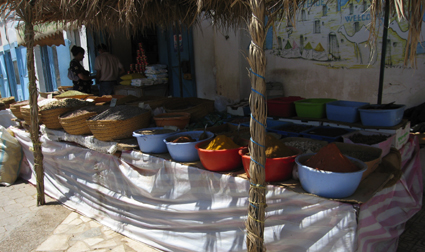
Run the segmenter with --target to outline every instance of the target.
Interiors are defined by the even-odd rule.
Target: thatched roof
[[[28,2],[33,4],[35,23],[52,22],[74,22],[78,25],[85,25],[96,30],[125,30],[129,32],[134,32],[157,26],[167,26],[173,24],[179,24],[192,25],[196,24],[204,18],[210,18],[217,25],[227,27],[235,27],[246,23],[251,17],[251,11],[249,5],[249,0],[0,0],[0,12],[4,15],[13,10],[22,20],[26,20],[23,10]],[[408,20],[410,24],[410,33],[408,42],[414,45],[407,55],[414,56],[421,29],[423,15],[425,8],[421,8],[422,0],[390,0],[391,13]],[[265,0],[267,12],[275,20],[289,17],[294,18],[299,6],[303,5],[306,0]],[[372,35],[370,41],[374,41],[376,29],[375,24],[384,11],[382,0],[371,0],[370,10],[372,17],[370,29]]]

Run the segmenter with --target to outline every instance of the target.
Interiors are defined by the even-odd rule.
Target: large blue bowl
[[[163,134],[147,135],[136,133],[137,132],[141,130],[156,130],[163,129],[163,127],[154,127],[150,128],[146,128],[137,130],[133,132],[133,137],[136,137],[137,139],[140,150],[144,153],[153,153],[151,154],[160,153],[165,153],[168,151],[166,145],[163,140],[166,138],[176,134],[176,132],[167,133]]]
[[[343,173],[318,170],[311,168],[303,164],[316,153],[309,153],[297,156],[295,160],[298,168],[298,172],[301,184],[304,190],[308,192],[322,197],[339,199],[351,196],[356,190],[360,183],[363,173],[367,170],[367,165],[363,162],[357,159],[347,156],[346,157],[352,161],[360,170],[355,172]]]
[[[181,132],[174,134],[174,135],[163,140],[167,147],[169,153],[174,161],[181,162],[191,162],[198,161],[199,159],[198,151],[195,147],[196,144],[214,138],[214,133],[207,131],[207,139],[199,140],[200,135],[205,131],[189,131],[187,132]],[[180,136],[190,136],[198,141],[193,142],[181,143],[176,143],[170,142]]]

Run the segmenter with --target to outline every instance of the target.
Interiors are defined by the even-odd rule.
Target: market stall
[[[45,189],[49,195],[84,215],[95,219],[114,230],[132,238],[164,250],[175,251],[197,251],[201,250],[238,251],[246,250],[244,224],[246,220],[246,208],[249,203],[247,192],[250,182],[237,174],[217,173],[205,170],[199,162],[184,164],[172,161],[169,156],[144,154],[138,151],[125,151],[120,155],[109,154],[104,150],[95,151],[73,143],[57,141],[59,131],[42,128],[44,133],[41,137],[45,171]],[[397,244],[397,237],[402,233],[405,222],[420,209],[422,202],[422,184],[418,140],[412,136],[401,150],[403,176],[396,183],[374,194],[365,202],[346,202],[327,199],[305,193],[300,193],[280,185],[268,185],[265,236],[265,243],[269,251],[335,251],[339,250],[350,251],[360,250],[365,251],[396,250]],[[21,129],[13,128],[14,133],[23,147],[27,163],[21,173],[23,178],[35,184],[35,176],[33,166],[33,156],[29,134]]]

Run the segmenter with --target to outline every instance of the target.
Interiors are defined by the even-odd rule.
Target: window
[[[354,7],[353,3],[350,3],[349,6],[349,13],[350,15],[354,14]]]
[[[327,16],[327,5],[323,5],[322,10],[322,14],[323,16]]]
[[[367,2],[365,1],[363,1],[362,6],[362,12],[366,12],[368,7],[367,4]]]
[[[18,67],[18,63],[16,60],[12,62],[13,64],[14,73],[15,73],[16,84],[20,85],[21,84],[20,81],[19,71]]]
[[[302,10],[302,15],[301,13],[302,19],[302,21],[306,21],[307,20],[306,15],[306,11],[304,10]]]
[[[316,20],[314,23],[314,33],[320,33],[320,20]]]
[[[359,22],[354,22],[354,29],[355,33],[359,31],[360,29],[360,27]]]

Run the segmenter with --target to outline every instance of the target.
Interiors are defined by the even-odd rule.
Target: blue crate
[[[298,124],[288,123],[288,121],[286,125],[276,125],[276,126],[271,128],[267,128],[267,131],[273,132],[281,135],[287,137],[302,137],[300,132],[285,131],[284,129],[280,129],[284,126],[294,125],[305,126],[303,127],[309,126],[313,128],[315,127],[313,126],[302,124]]]
[[[350,132],[354,131],[355,130],[345,128],[341,128],[326,126],[319,126],[311,129],[309,129],[300,133],[301,136],[304,137],[319,140],[330,142],[337,142],[342,140],[342,135],[344,135]],[[322,129],[327,129],[325,130],[331,129],[337,131],[341,131],[341,135],[337,132],[338,134],[334,136],[327,136],[323,135],[315,134],[315,130],[316,132]]]
[[[330,120],[343,122],[352,123],[356,122],[360,120],[359,112],[358,109],[363,106],[368,105],[370,104],[365,102],[360,102],[348,101],[338,100],[340,101],[335,101],[327,103],[326,106],[326,111],[327,119]]]
[[[390,127],[394,126],[398,124],[402,121],[404,112],[406,106],[401,104],[397,105],[398,104],[393,104],[387,109],[379,109],[384,105],[378,105],[374,104],[376,105],[372,105],[366,106],[369,108],[361,108],[359,109],[361,121],[364,126]]]

